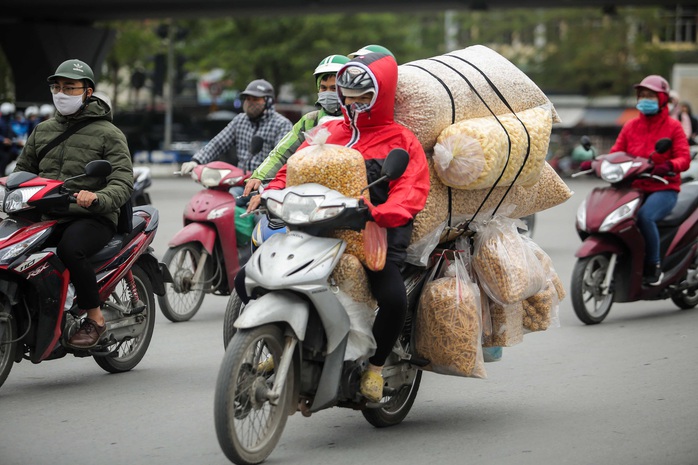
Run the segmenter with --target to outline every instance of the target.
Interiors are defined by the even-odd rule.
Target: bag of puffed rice
[[[431,362],[423,369],[442,374],[467,377],[486,378],[481,343],[481,314],[479,289],[469,276],[466,263],[466,253],[456,252],[443,258],[441,264],[434,268],[435,272],[441,269],[442,277],[427,282],[423,288],[417,313],[415,340],[415,353]]]
[[[370,201],[370,196],[368,190],[362,194],[362,190],[368,183],[364,159],[360,152],[354,149],[339,145],[325,143],[330,134],[325,127],[319,126],[306,134],[306,139],[310,145],[297,151],[287,161],[287,185],[292,186],[307,183],[317,183],[337,191],[346,196],[358,198],[362,195]],[[355,231],[344,230],[333,232],[330,236],[345,240],[347,244],[346,252],[357,257],[362,263],[366,264],[362,234]]]
[[[547,277],[540,262],[531,249],[524,242],[522,237],[518,232],[515,220],[500,215],[496,215],[485,222],[473,222],[470,226],[475,233],[472,265],[481,286],[490,298],[501,305],[510,305],[526,299],[541,291],[547,283]]]

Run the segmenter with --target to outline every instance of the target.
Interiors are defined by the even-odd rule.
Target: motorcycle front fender
[[[574,257],[583,258],[600,254],[607,253],[621,255],[626,251],[621,241],[614,237],[609,235],[599,236],[601,235],[591,235],[586,238],[576,252]]]
[[[201,243],[205,250],[212,256],[214,248],[217,233],[213,226],[206,224],[194,222],[188,224],[175,234],[175,236],[168,242],[168,247],[172,248],[186,243],[193,242]]]
[[[292,330],[299,341],[304,341],[310,310],[308,302],[291,292],[279,291],[266,294],[250,302],[235,322],[234,326],[239,329],[248,329],[271,323],[277,323],[282,322],[287,324]]]

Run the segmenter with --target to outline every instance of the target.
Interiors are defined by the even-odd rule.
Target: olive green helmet
[[[352,59],[358,56],[365,55],[371,53],[380,53],[389,55],[395,58],[395,57],[391,51],[385,47],[375,44],[370,44],[372,45],[367,45],[352,53],[347,56]]]
[[[94,74],[90,66],[78,59],[71,59],[65,61],[58,66],[54,74],[48,77],[47,81],[52,82],[61,77],[69,79],[82,80],[87,80],[93,89],[96,87]]]

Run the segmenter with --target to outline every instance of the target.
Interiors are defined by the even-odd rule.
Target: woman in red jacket
[[[324,126],[330,133],[326,143],[352,147],[364,156],[369,183],[379,178],[385,157],[393,148],[403,148],[409,153],[410,161],[404,174],[398,179],[371,187],[369,209],[372,218],[378,225],[388,229],[388,249],[385,267],[380,271],[367,270],[370,286],[380,308],[372,327],[377,347],[361,380],[361,392],[369,401],[378,402],[382,397],[383,385],[382,368],[396,341],[405,322],[407,303],[406,291],[400,269],[406,257],[406,249],[409,244],[415,215],[424,208],[430,185],[426,155],[416,136],[408,129],[393,120],[394,105],[398,76],[397,62],[390,54],[372,53],[355,57],[338,71],[336,81],[339,100],[342,104],[343,120],[328,121]],[[283,189],[286,185],[286,164],[266,189]],[[242,271],[236,278],[236,287],[243,302],[245,293],[239,278]],[[306,140],[299,150],[309,145]]]
[[[638,100],[637,107],[641,114],[625,124],[610,152],[624,152],[640,157],[648,158],[651,153],[654,166],[651,174],[663,177],[667,180],[668,185],[651,178],[639,178],[633,182],[632,187],[643,190],[648,194],[638,213],[638,225],[645,239],[646,248],[644,274],[646,284],[657,285],[661,282],[663,275],[661,267],[657,222],[670,213],[676,203],[681,184],[680,173],[688,169],[690,162],[689,147],[680,122],[669,115],[668,107],[670,87],[667,81],[659,75],[651,75],[644,78],[640,83],[635,85]],[[664,154],[653,153],[655,144],[660,138],[670,138],[673,143],[672,148]]]

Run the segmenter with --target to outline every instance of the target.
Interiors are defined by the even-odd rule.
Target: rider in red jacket
[[[381,400],[383,387],[382,368],[396,341],[404,324],[407,306],[406,290],[399,268],[404,262],[411,235],[414,216],[424,208],[430,185],[426,156],[416,136],[408,129],[393,120],[394,105],[398,76],[397,63],[391,55],[378,53],[357,56],[337,72],[337,90],[344,117],[343,121],[330,121],[324,125],[330,133],[327,143],[351,147],[361,152],[366,163],[368,183],[378,179],[384,159],[393,148],[403,148],[410,154],[410,160],[407,169],[401,177],[388,183],[380,183],[370,189],[370,197],[373,204],[369,204],[370,215],[377,224],[388,229],[388,251],[384,269],[376,272],[367,269],[370,285],[379,307],[373,328],[377,346],[375,353],[369,360],[369,367],[362,375],[361,392],[368,399],[375,402]],[[269,189],[285,188],[286,183],[286,167],[284,166],[269,185]],[[308,145],[306,141],[299,149]]]
[[[669,101],[669,83],[659,75],[649,75],[636,85],[638,102],[637,107],[641,114],[625,124],[610,152],[624,152],[638,157],[651,158],[654,163],[652,174],[664,177],[668,185],[651,178],[639,178],[633,182],[632,187],[640,189],[648,194],[638,213],[638,225],[645,239],[646,247],[644,274],[646,284],[655,285],[660,283],[663,276],[660,257],[658,228],[656,223],[670,213],[677,201],[677,197],[681,186],[680,172],[687,170],[690,163],[689,147],[680,122],[670,117],[667,105]],[[663,154],[653,153],[655,144],[660,138],[670,138],[673,143],[671,149]]]

